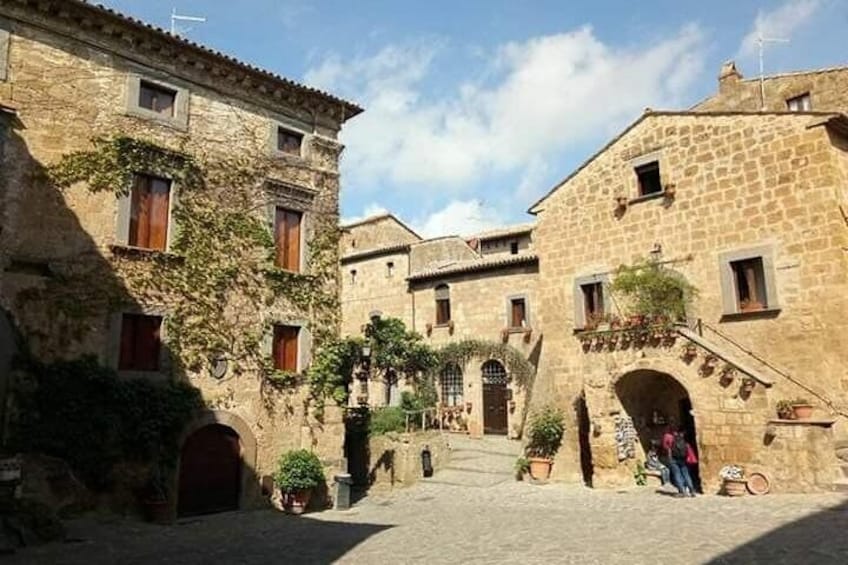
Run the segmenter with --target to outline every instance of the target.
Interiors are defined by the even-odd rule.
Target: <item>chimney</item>
[[[724,63],[721,68],[719,76],[719,91],[723,93],[732,89],[737,85],[742,78],[741,74],[737,69],[734,61],[731,60]]]

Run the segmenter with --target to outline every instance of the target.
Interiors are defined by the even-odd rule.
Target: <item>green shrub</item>
[[[406,419],[403,410],[399,407],[386,407],[373,410],[370,417],[369,426],[369,435],[379,435],[391,432],[401,432],[405,431]]]
[[[521,480],[524,474],[528,473],[530,468],[530,462],[526,457],[522,456],[517,458],[514,467],[517,479]]]
[[[641,260],[632,265],[622,265],[616,270],[615,277],[611,285],[611,290],[622,295],[633,313],[654,318],[664,318],[671,322],[685,319],[687,305],[698,295],[698,289],[691,284],[679,274],[654,262]]]
[[[287,452],[281,456],[278,465],[278,469],[274,476],[274,481],[279,488],[286,492],[291,492],[299,490],[312,489],[325,482],[323,467],[317,456],[312,452],[305,449],[300,449]]]
[[[558,450],[561,444],[564,431],[564,416],[560,410],[547,406],[533,416],[529,429],[529,439],[527,450],[531,456],[551,458]]]

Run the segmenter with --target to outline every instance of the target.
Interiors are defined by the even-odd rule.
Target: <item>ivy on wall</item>
[[[521,351],[508,344],[479,340],[467,339],[457,342],[448,344],[436,351],[438,357],[437,372],[441,372],[449,365],[454,364],[462,368],[473,359],[487,360],[492,359],[497,360],[504,364],[507,372],[519,385],[526,388],[530,383],[535,371],[534,367]]]

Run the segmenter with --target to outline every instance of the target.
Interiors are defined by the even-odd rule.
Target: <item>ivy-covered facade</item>
[[[120,381],[140,379],[165,387],[176,384],[196,390],[197,402],[175,402],[174,430],[161,443],[174,442],[175,457],[142,457],[135,463],[149,472],[109,477],[110,488],[132,490],[156,474],[175,511],[190,513],[207,510],[195,494],[204,466],[195,455],[217,442],[223,456],[239,460],[227,480],[236,489],[227,504],[245,508],[262,501],[261,486],[283,450],[304,447],[313,448],[328,468],[337,468],[343,455],[344,432],[340,410],[320,386],[310,386],[305,375],[314,351],[338,336],[340,320],[338,262],[339,129],[361,110],[356,105],[254,68],[103,9],[80,2],[48,2],[38,10],[24,2],[0,8],[10,32],[5,81],[0,82],[0,104],[9,109],[3,130],[0,255],[3,271],[0,302],[17,335],[15,347],[30,361],[4,380],[18,412],[9,415],[12,423],[28,419],[45,429],[63,424],[46,414],[21,415],[14,398],[39,385],[38,368],[86,357],[80,372],[92,361]],[[63,411],[69,427],[88,416]],[[43,374],[76,374],[64,365]],[[85,21],[85,33],[68,35]]]

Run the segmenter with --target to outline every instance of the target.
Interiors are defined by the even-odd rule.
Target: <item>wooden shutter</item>
[[[119,369],[124,370],[155,371],[159,369],[161,317],[140,315],[125,314],[122,319],[121,336],[121,345],[119,363]]]
[[[275,214],[275,232],[276,262],[277,266],[290,271],[299,272],[300,268],[300,246],[302,213],[278,207]]]
[[[149,177],[137,174],[134,178],[134,184],[131,196],[131,208],[129,238],[129,245],[140,247],[148,248],[149,232],[150,194]]]
[[[118,366],[119,370],[130,370],[134,368],[135,323],[134,316],[124,314],[122,318],[120,340],[120,353]]]
[[[525,303],[523,299],[515,299],[511,301],[511,327],[516,328],[523,327],[525,319]]]
[[[298,340],[299,328],[292,326],[275,326],[274,332],[273,349],[272,353],[274,361],[274,365],[276,369],[284,371],[296,372],[298,367]]]
[[[168,222],[169,218],[170,181],[143,175],[135,175],[131,199],[130,227],[128,241],[129,245],[150,249],[165,250],[167,245]]]

